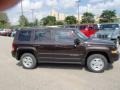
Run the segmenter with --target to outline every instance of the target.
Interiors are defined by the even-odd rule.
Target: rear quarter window
[[[31,35],[32,31],[20,31],[19,33],[18,40],[21,41],[30,41],[31,37]]]

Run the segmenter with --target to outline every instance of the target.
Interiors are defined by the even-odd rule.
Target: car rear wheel
[[[98,54],[92,54],[94,55],[90,55],[87,60],[87,66],[90,71],[95,72],[97,73],[102,72],[107,68],[108,64],[107,59],[104,55]]]
[[[35,56],[29,53],[26,53],[22,55],[21,60],[21,61],[23,68],[28,69],[32,69],[36,67],[37,63]]]

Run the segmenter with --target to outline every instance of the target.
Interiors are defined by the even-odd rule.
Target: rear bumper
[[[15,58],[16,58],[16,53],[13,51],[11,51],[12,56]]]
[[[17,55],[15,51],[11,51],[12,57],[16,58],[18,61],[18,59]]]

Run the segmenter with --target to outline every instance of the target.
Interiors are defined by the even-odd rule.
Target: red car
[[[82,25],[78,26],[79,30],[88,37],[90,37],[95,34],[98,30],[98,25],[97,24],[94,24],[90,25]]]

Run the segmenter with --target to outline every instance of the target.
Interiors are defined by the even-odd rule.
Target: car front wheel
[[[36,67],[37,63],[35,56],[29,53],[26,53],[22,55],[21,60],[21,61],[23,68],[28,69],[32,69]]]
[[[92,54],[94,55],[90,55],[87,60],[87,66],[90,71],[95,72],[97,73],[102,72],[107,68],[108,64],[107,59],[104,55],[98,54]]]

